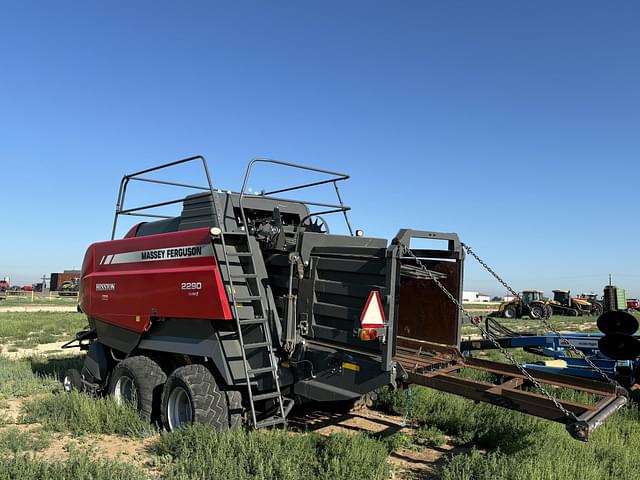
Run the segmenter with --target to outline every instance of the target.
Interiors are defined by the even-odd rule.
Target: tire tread
[[[170,375],[162,394],[162,404],[161,413],[162,421],[166,429],[169,430],[167,407],[171,389],[178,384],[187,389],[193,403],[193,418],[194,422],[205,424],[218,431],[227,431],[230,427],[229,411],[225,392],[219,389],[213,375],[203,364],[192,364],[178,368]]]
[[[160,396],[159,388],[165,383],[167,378],[164,372],[157,363],[147,356],[141,355],[137,355],[125,359],[119,362],[113,370],[109,384],[109,393],[114,394],[116,381],[121,376],[120,372],[129,374],[132,378],[136,386],[138,397],[138,411],[143,418],[151,422],[157,420],[159,416]]]

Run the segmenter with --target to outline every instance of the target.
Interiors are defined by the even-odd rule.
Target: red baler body
[[[142,332],[148,329],[153,318],[169,318],[231,320],[232,316],[228,300],[219,271],[208,228],[190,230],[94,243],[88,248],[83,264],[79,302],[82,310],[90,317],[137,332]]]

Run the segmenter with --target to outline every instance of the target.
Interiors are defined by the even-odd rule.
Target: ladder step
[[[245,350],[250,349],[264,348],[272,346],[271,342],[255,342],[257,343],[252,343],[244,344],[244,346]]]
[[[244,257],[249,257],[253,256],[253,253],[251,252],[227,252],[227,256]]]
[[[238,308],[237,315],[237,317],[241,320],[243,320],[261,318],[261,316],[255,313],[253,308]]]
[[[249,374],[252,374],[257,375],[271,372],[275,373],[277,371],[277,367],[273,366],[268,366],[270,367],[263,367],[259,368],[251,369],[248,370]]]
[[[240,278],[238,279],[247,278],[257,278],[258,276],[257,274],[253,273],[247,273],[245,274],[233,274],[232,273],[231,278]]]
[[[235,301],[238,302],[256,301],[262,299],[262,296],[258,295],[251,295],[249,296],[243,296],[235,297]]]
[[[240,320],[239,322],[241,326],[248,325],[264,324],[266,319],[262,318],[252,318],[248,319]]]
[[[275,391],[274,392],[264,393],[266,394],[253,395],[253,399],[255,402],[265,400],[277,398],[278,398],[282,395],[279,392]]]
[[[273,416],[275,417],[268,418],[257,422],[256,424],[256,428],[261,428],[275,425],[282,424],[286,422],[286,419],[280,416]]]

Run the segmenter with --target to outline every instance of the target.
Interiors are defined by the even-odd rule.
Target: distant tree
[[[499,296],[493,296],[491,299],[492,302],[499,302],[501,301],[501,297]]]

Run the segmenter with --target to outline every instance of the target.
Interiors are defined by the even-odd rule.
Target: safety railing
[[[269,196],[329,184],[333,184],[338,202],[338,204],[300,200],[295,200],[308,206],[328,208],[325,210],[311,213],[308,217],[334,213],[343,213],[346,225],[351,235],[353,235],[353,231],[347,213],[351,208],[344,204],[340,190],[338,186],[338,182],[349,180],[349,175],[341,173],[298,164],[273,159],[263,158],[256,158],[249,163],[246,170],[239,198],[239,204],[243,225],[247,225],[243,204],[243,200],[247,194],[247,186],[253,170],[254,165],[258,163],[267,163],[289,168],[313,172],[329,176],[330,177],[318,181],[297,185],[260,193],[260,196]]]
[[[146,212],[146,210],[177,204],[183,202],[184,198],[149,204],[131,208],[124,208],[126,195],[128,186],[131,181],[135,181],[163,185],[179,187],[187,189],[210,192],[215,215],[219,218],[216,206],[213,200],[214,196],[214,191],[207,163],[204,157],[198,155],[163,164],[123,176],[120,185],[114,218],[111,239],[115,239],[118,221],[120,215],[134,216],[153,218],[167,219],[173,217]],[[143,177],[143,175],[183,164],[190,162],[201,163],[207,182],[207,186],[201,186],[161,180]]]

